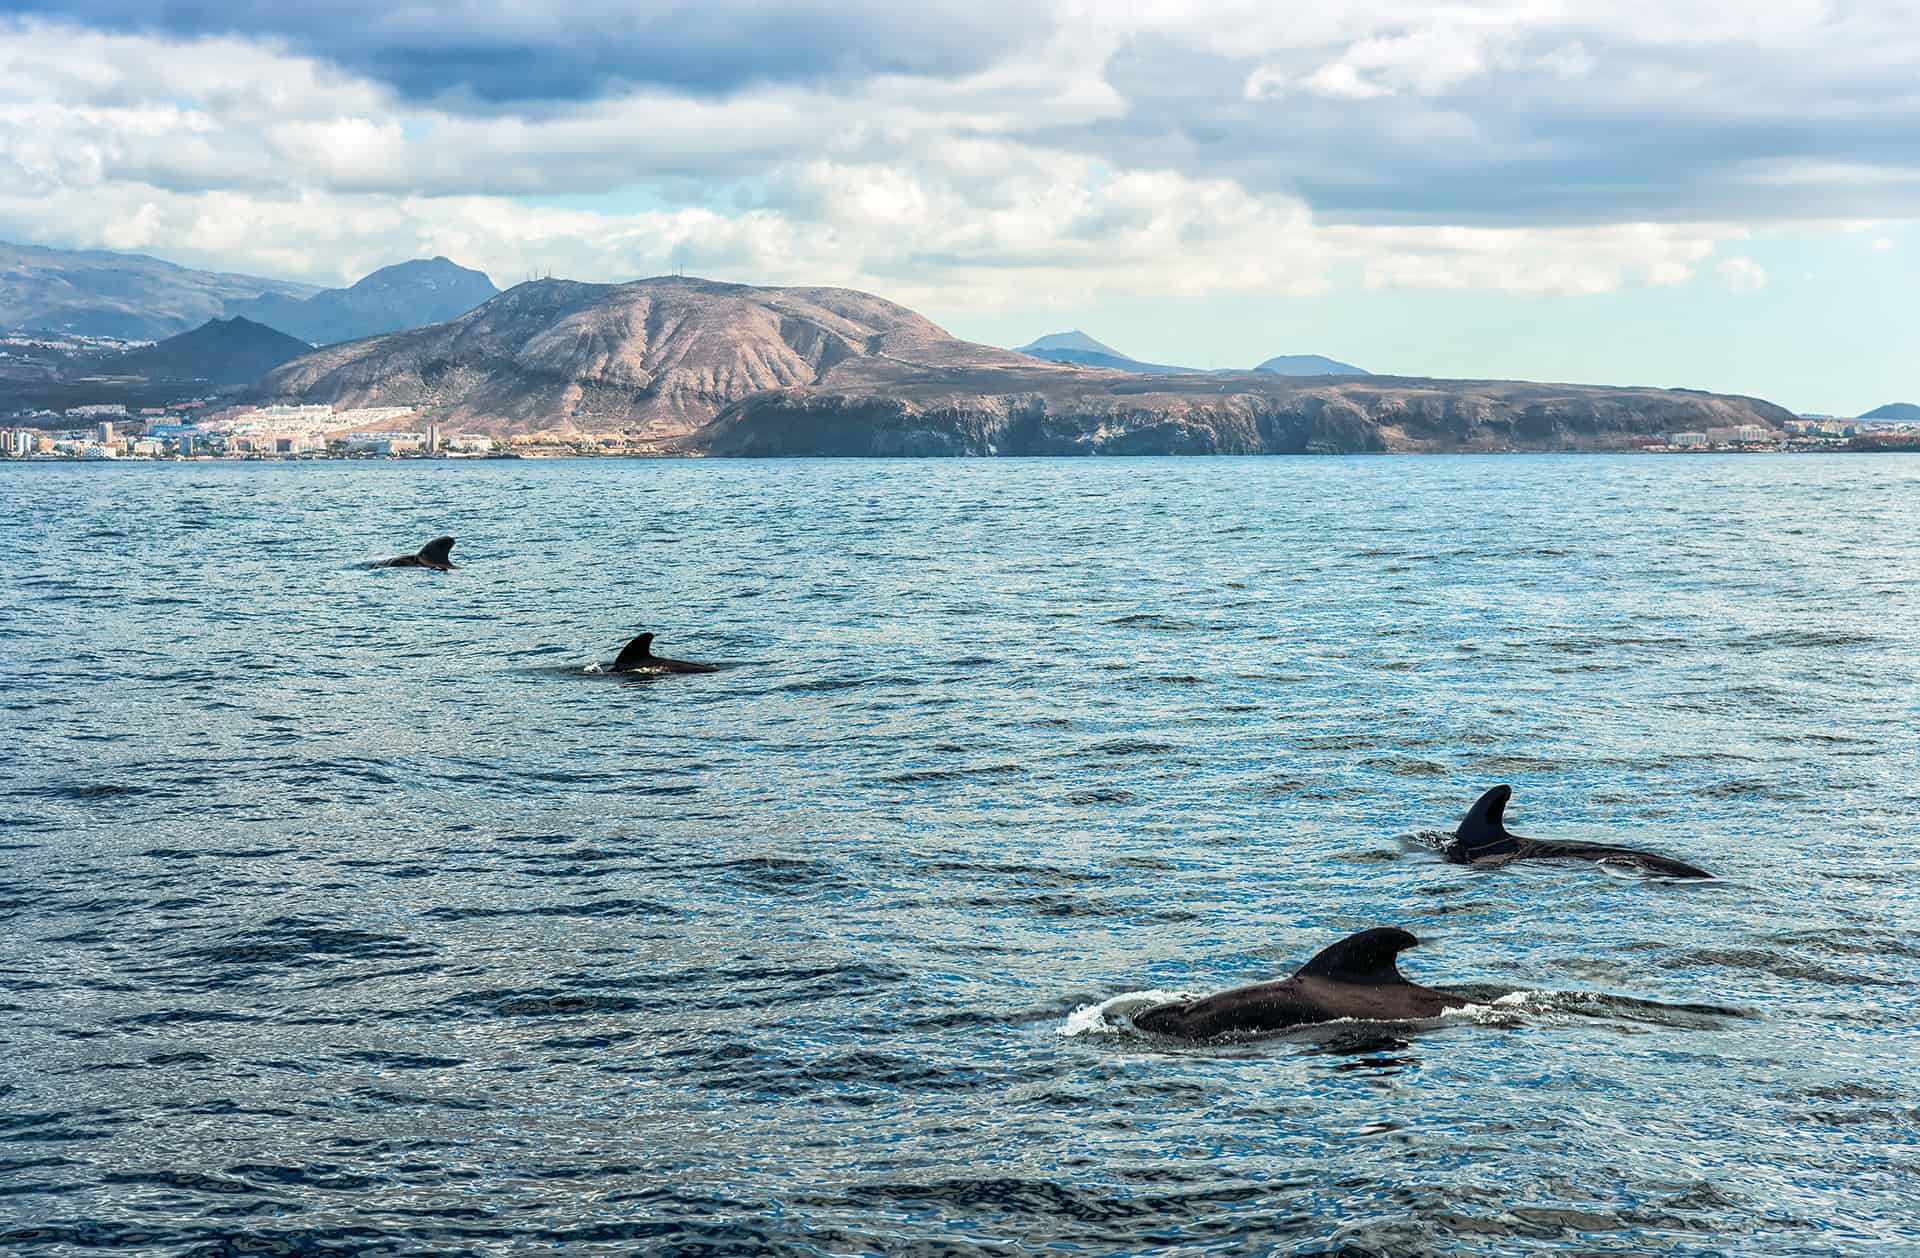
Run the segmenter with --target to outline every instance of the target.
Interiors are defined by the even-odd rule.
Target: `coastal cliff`
[[[686,452],[728,456],[853,455],[1297,454],[1410,451],[1573,450],[1623,449],[1673,430],[1755,424],[1775,429],[1792,414],[1758,399],[1684,391],[1502,382],[1367,378],[1364,383],[1214,377],[1199,387],[1182,388],[1174,379],[1128,389],[1089,379],[1075,387],[992,393],[947,393],[924,385],[868,394],[790,388],[758,394],[734,404],[679,445]]]

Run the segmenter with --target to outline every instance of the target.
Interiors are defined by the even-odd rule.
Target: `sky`
[[[1848,414],[1919,395],[1920,5],[1911,0],[1485,0],[1453,3],[1118,0],[655,0],[328,0],[0,0],[0,239],[145,252],[186,264],[336,284],[408,257],[444,254],[507,285],[540,274],[613,282],[677,270],[746,284],[845,284],[904,302],[961,336],[1007,346],[1073,327],[1148,361],[1244,367],[1278,353],[1322,353],[1386,373],[1696,387],[1763,396],[1797,410]]]

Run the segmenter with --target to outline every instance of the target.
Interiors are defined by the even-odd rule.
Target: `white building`
[[[413,432],[383,431],[349,433],[346,438],[347,449],[352,452],[386,455],[423,452],[425,445],[424,434]]]
[[[1708,436],[1705,432],[1680,432],[1671,434],[1668,438],[1668,445],[1675,448],[1687,449],[1692,448],[1705,448],[1710,444]]]
[[[227,451],[277,456],[288,456],[324,450],[324,439],[317,434],[304,431],[287,432],[237,431],[228,437]]]
[[[298,405],[275,404],[260,408],[239,417],[239,419],[267,423],[293,424],[303,426],[306,421],[331,419],[335,414],[333,406],[326,404]]]
[[[1771,443],[1778,440],[1778,434],[1763,425],[1744,424],[1730,427],[1709,429],[1707,436],[1714,445],[1745,445]]]
[[[449,436],[446,440],[446,448],[450,453],[473,454],[481,454],[493,452],[494,444],[492,438],[482,434],[460,433]]]

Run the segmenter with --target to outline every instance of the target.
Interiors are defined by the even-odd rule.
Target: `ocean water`
[[[796,1254],[1845,1254],[1920,1252],[1920,633],[1920,461],[1906,457],[1505,457],[1355,459],[0,466],[0,1250],[17,1254],[791,1253]],[[1429,1026],[1337,1025],[1253,1042],[1180,1046],[1131,1034],[1124,1013],[1146,991],[1205,991],[1287,973],[1346,932],[1387,923],[1422,937],[1401,967],[1416,981],[1468,990],[1478,1003]],[[1639,844],[1710,868],[1716,881],[1684,885],[1586,865],[1467,870],[1429,850],[1484,788],[1507,781],[1521,834]],[[728,664],[716,674],[626,680],[596,670],[643,628],[661,653]],[[453,574],[365,568],[443,531],[458,536]]]

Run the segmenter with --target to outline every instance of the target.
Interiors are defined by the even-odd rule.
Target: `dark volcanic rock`
[[[1791,415],[1782,409],[1753,399],[1674,391],[1500,382],[1460,382],[1370,377],[1350,383],[1252,376],[1117,380],[1088,373],[1072,381],[1005,380],[1006,392],[989,392],[977,373],[951,388],[929,379],[899,382],[885,394],[798,388],[759,394],[736,403],[681,445],[688,452],[741,456],[810,455],[921,455],[1228,454],[1616,448],[1675,429],[1758,423],[1776,426]]]
[[[191,331],[163,340],[152,346],[95,362],[95,368],[119,376],[135,376],[157,381],[202,381],[215,386],[251,383],[274,368],[310,350],[308,344],[269,327],[238,317],[226,320],[215,319]]]

